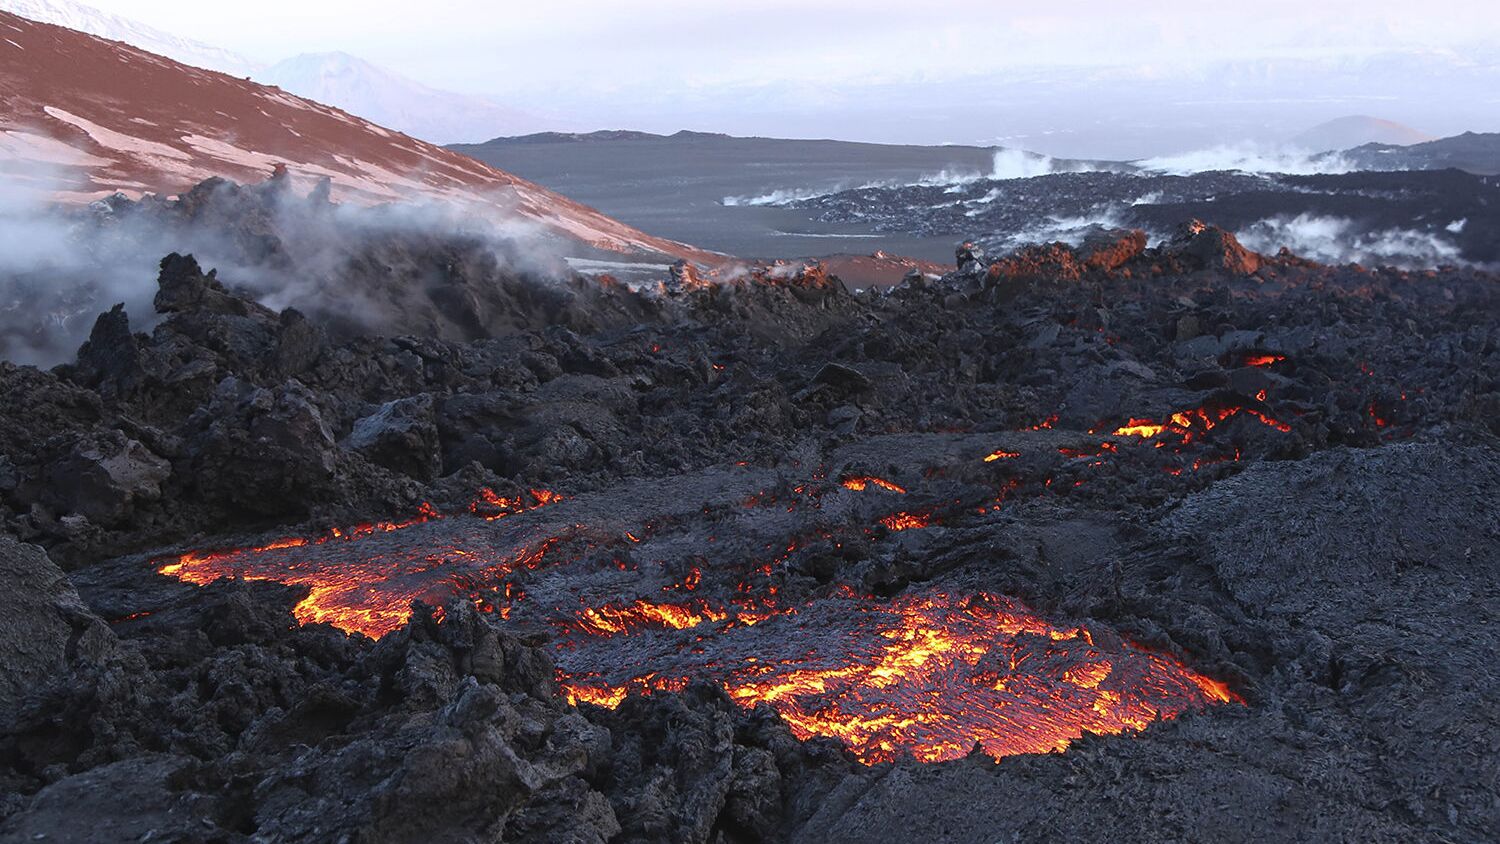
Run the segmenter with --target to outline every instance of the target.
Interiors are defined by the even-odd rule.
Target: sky
[[[765,0],[725,3],[696,0],[529,0],[523,3],[441,0],[413,3],[265,0],[252,4],[173,0],[90,0],[93,6],[269,63],[303,52],[344,50],[435,87],[482,95],[588,128],[700,129],[745,132],[767,119],[781,123],[762,134],[838,135],[857,139],[973,142],[996,138],[1118,134],[1124,139],[1139,128],[1119,123],[1194,123],[1190,104],[1209,99],[1193,141],[1246,131],[1225,121],[1289,131],[1300,123],[1365,112],[1429,124],[1419,127],[1440,134],[1456,128],[1500,128],[1500,102],[1485,94],[1500,55],[1500,2],[1489,0],[1257,0],[1251,14],[1242,3],[1077,0],[1064,4],[986,0],[927,2],[867,0]],[[965,105],[985,111],[986,117],[966,121]],[[1432,92],[1422,90],[1412,74],[1431,77]],[[1275,109],[1265,100],[1299,100],[1300,104]],[[1078,128],[1101,114],[1106,125]],[[1056,109],[1033,100],[1052,96]]]

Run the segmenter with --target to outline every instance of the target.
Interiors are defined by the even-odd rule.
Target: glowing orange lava
[[[1257,354],[1246,357],[1244,362],[1246,366],[1265,368],[1286,360],[1285,356],[1277,354]]]
[[[1205,434],[1237,415],[1243,414],[1267,426],[1282,432],[1290,432],[1292,427],[1257,410],[1232,405],[1216,408],[1200,407],[1174,413],[1166,420],[1160,421],[1132,418],[1124,425],[1112,431],[1115,436],[1129,436],[1149,440],[1161,438],[1163,442],[1158,443],[1158,447],[1164,446],[1167,438],[1176,439],[1178,446],[1185,446],[1199,439]]]
[[[931,523],[931,517],[927,515],[907,513],[903,512],[884,517],[879,520],[881,524],[891,531],[901,531],[928,527]]]
[[[528,490],[532,503],[527,503],[525,495],[519,495],[508,497],[501,496],[486,487],[480,491],[479,498],[469,506],[470,512],[492,521],[500,519],[533,509],[564,501],[564,497],[550,490],[538,489]],[[434,513],[434,517],[441,517]]]
[[[649,659],[638,668],[600,674],[562,674],[569,699],[616,707],[626,696],[682,687],[688,677],[712,678],[745,708],[765,704],[777,711],[799,737],[825,736],[841,740],[867,764],[891,760],[904,751],[926,762],[963,758],[978,744],[991,757],[1062,750],[1085,733],[1105,734],[1136,730],[1191,709],[1238,700],[1226,687],[1169,657],[1127,644],[1098,645],[1087,627],[1056,627],[1018,603],[985,593],[967,599],[933,592],[880,603],[846,595],[815,602],[796,617],[783,618],[775,635],[750,638],[731,629],[719,635],[704,655],[683,659],[679,653],[658,666]],[[831,620],[844,619],[835,638],[825,634]]]
[[[1133,436],[1148,439],[1160,435],[1166,428],[1165,424],[1154,423],[1149,420],[1139,419],[1132,419],[1125,425],[1118,428],[1112,433],[1116,436]]]
[[[908,490],[892,482],[876,477],[861,476],[845,478],[841,481],[841,485],[847,489],[854,491],[864,491],[870,487],[875,487],[887,491],[899,494],[905,494]]]
[[[483,582],[504,593],[508,588],[502,578],[517,568],[535,566],[552,542],[468,548],[438,542],[414,554],[390,553],[376,541],[381,536],[417,530],[446,518],[425,503],[415,518],[400,522],[381,522],[334,529],[315,539],[287,538],[248,548],[188,553],[158,566],[159,573],[200,587],[224,578],[274,582],[308,588],[308,595],[293,608],[294,617],[302,624],[327,623],[347,632],[379,638],[405,625],[415,599],[439,605],[464,588]],[[546,491],[532,491],[533,503],[503,498],[486,489],[470,509],[488,522],[560,501],[561,497]],[[330,560],[326,553],[308,554],[332,543],[347,543],[359,552],[348,560]]]
[[[984,458],[984,462],[994,462],[1003,459],[1013,459],[1021,456],[1019,452],[1013,452],[1002,450],[997,450]]]
[[[644,627],[668,627],[679,630],[692,628],[707,622],[721,621],[728,617],[727,613],[712,608],[702,601],[684,605],[657,603],[638,600],[629,606],[609,605],[597,608],[586,608],[579,616],[578,623],[585,631],[598,634],[625,634]]]

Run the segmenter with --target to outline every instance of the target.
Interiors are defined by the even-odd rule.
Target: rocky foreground
[[[1192,225],[1158,249],[1131,233],[1098,234],[1081,247],[1041,246],[994,261],[961,249],[959,271],[939,280],[915,275],[888,294],[853,294],[817,267],[705,281],[684,270],[652,290],[581,278],[556,283],[508,272],[478,243],[423,234],[351,243],[335,280],[353,290],[402,290],[410,334],[374,337],[335,312],[271,311],[183,254],[162,261],[154,329],[139,335],[122,309],[102,313],[75,362],[49,371],[0,363],[0,663],[0,839],[22,841],[595,841],[1488,840],[1500,823],[1500,626],[1500,439],[1500,279],[1480,273],[1374,271],[1254,255],[1220,230]],[[1082,679],[1072,670],[1130,652],[1222,691],[1036,753],[1020,752],[1004,711],[947,707],[960,689],[1094,701],[1137,692],[1118,669]],[[971,615],[1016,601],[1044,619],[998,646],[861,668],[853,621],[940,596]],[[225,189],[220,225],[290,278],[299,271],[255,189]],[[810,651],[756,678],[865,678],[834,698],[750,689],[743,665],[806,640]],[[948,692],[916,701],[897,692],[937,664]],[[1064,678],[1027,668],[1027,653],[1068,669]]]

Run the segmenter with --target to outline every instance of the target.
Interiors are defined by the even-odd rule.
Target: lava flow
[[[1175,440],[1177,446],[1186,446],[1235,416],[1242,414],[1278,431],[1287,432],[1293,430],[1289,424],[1279,421],[1258,410],[1235,405],[1214,408],[1202,407],[1176,412],[1163,421],[1133,418],[1112,432],[1114,436],[1133,437],[1148,440],[1159,440],[1158,447],[1166,445],[1169,439]]]
[[[461,592],[505,591],[504,578],[519,568],[537,566],[553,539],[519,543],[505,534],[481,530],[470,536],[449,531],[439,536],[428,527],[447,518],[424,503],[417,517],[402,522],[382,522],[335,529],[317,539],[287,538],[248,548],[188,553],[159,565],[160,573],[200,587],[221,579],[268,581],[309,588],[307,596],[294,607],[294,617],[303,624],[326,623],[376,639],[405,625],[415,599],[439,605]],[[554,503],[562,498],[547,490],[531,490],[529,503],[522,495],[505,499],[486,489],[469,510],[488,523]],[[325,546],[358,549],[346,558],[328,554]],[[407,542],[405,535],[425,530],[433,534]],[[387,541],[400,533],[402,541]]]
[[[890,481],[876,477],[850,477],[844,479],[841,483],[845,488],[854,491],[864,491],[872,487],[899,494],[906,494],[906,489]]]
[[[1062,750],[1082,735],[1123,733],[1204,706],[1236,700],[1226,688],[1168,656],[1123,642],[1107,629],[1054,624],[1014,600],[983,593],[965,597],[937,590],[878,600],[839,586],[823,596],[787,602],[770,566],[743,561],[675,569],[651,560],[653,543],[679,541],[647,528],[619,533],[569,524],[563,537],[551,513],[508,519],[560,500],[542,490],[526,496],[482,495],[468,515],[445,517],[427,508],[414,520],[338,530],[314,539],[285,539],[242,550],[187,554],[160,565],[160,572],[199,586],[227,576],[307,587],[293,614],[302,623],[325,623],[377,639],[403,627],[416,600],[440,607],[458,596],[500,615],[552,627],[560,685],[571,701],[617,707],[630,695],[679,690],[696,680],[716,683],[742,707],[768,705],[800,736],[836,738],[867,764],[908,754],[927,762],[961,758],[976,749],[993,757]],[[934,524],[931,510],[897,512],[874,520],[892,532]],[[905,488],[872,476],[840,480],[845,488],[906,494]],[[564,547],[596,549],[591,565],[558,547],[563,538],[584,540]],[[634,562],[614,555],[615,548],[629,548]],[[787,544],[783,561],[799,547],[795,539]]]
[[[1083,627],[1055,626],[1017,602],[986,594],[963,598],[938,591],[877,601],[844,593],[814,602],[756,629],[726,627],[710,636],[699,626],[696,648],[681,648],[680,632],[668,631],[652,639],[622,642],[607,633],[559,653],[561,682],[570,700],[617,707],[629,694],[681,689],[692,679],[713,680],[744,708],[767,703],[804,739],[819,735],[840,740],[867,764],[888,761],[906,752],[927,763],[961,758],[977,747],[992,758],[1062,750],[1085,733],[1112,734],[1139,729],[1192,709],[1238,700],[1225,686],[1169,658]]]

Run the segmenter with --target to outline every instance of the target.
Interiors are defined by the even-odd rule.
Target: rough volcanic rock
[[[991,264],[984,278],[985,286],[992,287],[1018,281],[1029,281],[1044,280],[1055,282],[1078,281],[1086,270],[1078,254],[1073,248],[1061,243],[1029,247],[1016,252]]]
[[[508,393],[492,392],[480,394],[463,394],[446,398],[439,403],[437,422],[442,444],[444,470],[451,471],[472,462],[496,470],[502,470],[511,458],[510,436],[520,419],[517,399]]]
[[[1148,239],[1145,232],[1138,230],[1125,231],[1115,230],[1095,232],[1083,240],[1077,250],[1079,257],[1086,269],[1098,271],[1112,271],[1141,256],[1146,250]]]
[[[212,314],[247,316],[252,312],[252,307],[246,299],[230,295],[216,277],[217,273],[214,269],[204,273],[198,263],[191,255],[185,256],[174,253],[162,259],[159,281],[159,289],[154,300],[154,307],[160,313],[167,314],[186,311],[199,311]]]
[[[146,377],[138,342],[131,332],[129,320],[123,305],[117,305],[97,319],[89,339],[79,350],[73,376],[78,383],[96,389],[105,398],[127,397],[137,390]]]
[[[970,241],[966,241],[957,247],[955,251],[955,260],[959,274],[970,275],[982,271],[985,259],[985,249]]]
[[[8,362],[0,362],[0,449],[17,467],[31,465],[38,461],[50,437],[71,433],[78,434],[98,426],[104,416],[103,401],[97,393],[70,383],[53,373],[40,371],[32,367],[18,367]]]
[[[1201,219],[1226,230],[1270,253],[1284,246],[1318,252],[1308,256],[1327,262],[1385,263],[1414,269],[1442,262],[1494,267],[1500,259],[1500,213],[1496,209],[1500,186],[1492,176],[1423,167],[1396,170],[1393,166],[1401,157],[1375,154],[1383,162],[1366,170],[1334,174],[1295,175],[1217,171],[1172,175],[1124,166],[1090,172],[1058,173],[1023,179],[982,179],[955,185],[916,185],[858,188],[790,203],[824,222],[849,224],[924,237],[970,238],[996,258],[1039,241],[1062,240],[1077,244],[1088,238],[1088,225],[1125,226],[1149,231],[1153,242],[1170,239],[1182,220]]]
[[[230,377],[220,384],[210,403],[189,420],[194,485],[210,499],[257,513],[278,514],[304,512],[332,487],[339,448],[310,390],[294,379],[274,389],[260,388]]]
[[[317,364],[326,347],[326,336],[320,328],[312,323],[299,311],[289,308],[281,313],[275,352],[275,369],[282,376],[295,376],[305,372]]]
[[[0,722],[7,720],[23,696],[55,680],[75,665],[100,662],[114,647],[115,638],[107,626],[84,605],[71,583],[40,548],[20,543],[0,533],[0,669]]]
[[[617,738],[608,770],[610,792],[618,816],[627,819],[618,840],[636,842],[673,840],[706,841],[717,817],[727,802],[734,778],[734,729],[733,706],[718,689],[696,687],[678,698],[630,700],[607,718],[606,724],[629,724],[632,729],[611,729]],[[715,701],[713,705],[703,705],[705,696]]]
[[[322,841],[356,834],[377,840],[410,841],[499,836],[506,817],[538,791],[579,771],[586,761],[587,724],[581,720],[583,736],[557,729],[514,705],[493,686],[482,686],[471,677],[451,692],[449,702],[436,711],[410,719],[392,719],[354,742],[315,750],[300,758],[295,768],[274,774],[256,785],[256,834],[283,841]],[[516,746],[524,732],[541,744],[541,758],[525,759]]]
[[[1194,268],[1217,270],[1239,275],[1253,274],[1261,265],[1261,257],[1243,247],[1233,234],[1217,227],[1208,226],[1198,221],[1191,221],[1181,226],[1168,248],[1189,261]]]
[[[0,838],[9,841],[65,841],[83,844],[119,844],[137,841],[164,840],[184,842],[206,842],[226,839],[225,833],[203,819],[212,802],[204,796],[178,791],[173,781],[192,769],[193,760],[183,756],[146,755],[101,766],[57,781],[38,792],[25,811],[0,825]]]
[[[430,395],[424,395],[388,402],[370,415],[356,421],[344,445],[362,454],[376,464],[423,481],[432,481],[442,470],[442,458],[439,433],[434,412],[434,401]]]
[[[77,442],[65,456],[47,466],[44,482],[48,494],[45,500],[62,515],[77,514],[100,526],[113,527],[130,518],[138,508],[152,504],[161,498],[163,484],[171,474],[170,464],[145,446],[119,432],[91,436]]]

